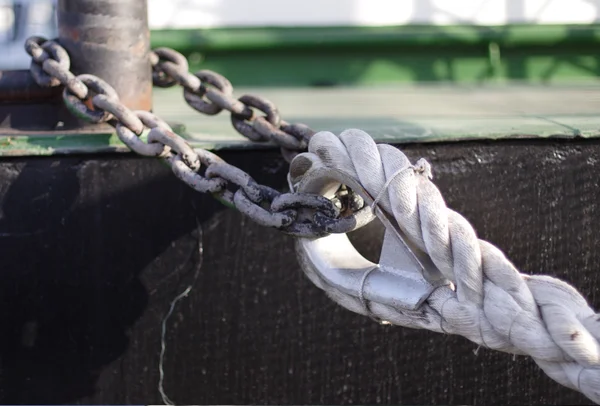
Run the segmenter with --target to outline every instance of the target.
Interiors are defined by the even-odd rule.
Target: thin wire
[[[198,244],[197,248],[198,256],[198,261],[193,279],[189,286],[182,292],[174,298],[166,315],[163,319],[161,325],[161,349],[159,359],[159,375],[158,390],[165,405],[174,405],[173,401],[167,395],[164,390],[164,357],[166,349],[166,328],[167,322],[174,310],[177,303],[188,295],[192,289],[199,276],[203,261],[203,249],[202,238],[203,234],[201,226],[198,219],[196,218],[198,237]]]
[[[376,197],[373,201],[371,205],[371,209],[374,210],[376,206],[377,207],[379,202],[381,198],[383,198],[385,193],[391,184],[395,179],[396,177],[405,171],[409,169],[411,169],[415,170],[414,166],[409,164],[399,169],[390,176]]]

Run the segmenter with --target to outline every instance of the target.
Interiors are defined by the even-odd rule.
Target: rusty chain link
[[[340,217],[340,205],[322,196],[303,193],[281,193],[274,189],[257,183],[250,175],[207,150],[195,149],[182,137],[173,132],[170,126],[156,115],[146,111],[132,111],[121,102],[117,93],[110,84],[91,74],[74,75],[70,70],[70,59],[67,51],[56,42],[39,37],[31,37],[26,41],[25,49],[32,58],[30,72],[38,84],[45,87],[64,85],[63,100],[70,113],[93,124],[106,122],[114,126],[119,139],[130,149],[140,155],[160,158],[170,166],[175,176],[197,191],[212,194],[223,203],[233,207],[259,224],[277,229],[289,235],[308,237],[318,237],[334,232],[348,232],[361,226],[372,218],[367,206]],[[203,70],[191,75],[186,57],[171,49],[159,48],[151,53],[154,85],[166,88],[178,84],[184,88],[184,98],[191,107],[207,115],[214,115],[223,110],[230,111],[233,127],[243,135],[256,142],[272,141],[281,147],[284,157],[288,161],[305,149],[314,131],[304,124],[290,124],[282,120],[275,105],[269,101],[258,96],[246,95],[236,99],[232,96],[233,87],[227,79],[215,72]],[[146,143],[139,137],[149,128]],[[256,116],[254,109],[265,114]]]
[[[237,132],[254,142],[272,142],[279,146],[286,161],[290,162],[296,154],[306,149],[310,138],[316,132],[303,124],[290,124],[282,120],[276,106],[268,100],[256,95],[244,95],[236,99],[233,95],[233,87],[228,79],[215,72],[207,70],[200,70],[194,75],[188,72],[188,63],[184,56],[176,51],[166,48],[158,48],[153,51],[151,59],[154,84],[161,87],[169,87],[178,84],[184,88],[184,98],[191,107],[207,115],[215,115],[224,110],[230,111],[232,125]],[[264,114],[255,114],[255,110]],[[198,79],[197,82],[191,78]]]

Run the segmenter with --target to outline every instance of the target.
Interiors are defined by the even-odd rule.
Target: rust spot
[[[79,41],[80,39],[80,32],[77,28],[73,27],[67,27],[64,31],[65,34],[74,41]]]
[[[580,334],[580,332],[578,331],[576,331],[570,335],[571,342],[572,341],[574,341]]]
[[[87,108],[91,110],[95,110],[95,108],[92,102],[92,100],[93,99],[89,98],[82,102],[86,105]]]
[[[11,145],[12,145],[12,138],[9,136],[7,137],[1,141],[0,142],[0,146],[3,147],[7,147]]]
[[[80,32],[77,28],[70,25],[62,24],[63,25],[58,24],[60,25],[59,30],[59,38],[62,39],[67,39],[75,41],[79,41],[80,39]]]

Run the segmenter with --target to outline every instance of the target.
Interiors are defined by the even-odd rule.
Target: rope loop
[[[296,184],[313,169],[326,168],[344,173],[359,183],[378,209],[386,213],[403,232],[414,249],[427,256],[444,277],[453,283],[453,288],[439,287],[428,298],[417,313],[412,314],[387,304],[370,301],[367,305],[363,297],[336,290],[327,284],[321,284],[320,288],[341,305],[377,320],[388,320],[396,324],[462,335],[480,346],[515,354],[528,354],[553,379],[566,386],[577,389],[594,401],[600,404],[600,337],[599,318],[583,297],[567,283],[548,276],[532,276],[521,274],[497,247],[478,238],[471,224],[461,215],[447,207],[439,190],[431,181],[431,166],[423,159],[413,165],[399,149],[389,145],[376,144],[368,134],[360,130],[347,130],[337,136],[329,132],[320,132],[312,136],[307,153],[299,154],[292,162],[290,170],[291,182]]]

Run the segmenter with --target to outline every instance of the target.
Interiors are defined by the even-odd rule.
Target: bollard
[[[152,110],[152,80],[150,58],[150,34],[148,24],[147,0],[58,0],[57,11],[59,42],[68,52],[71,58],[71,69],[75,74],[87,73],[95,75],[103,79],[113,86],[126,106],[134,110]]]

